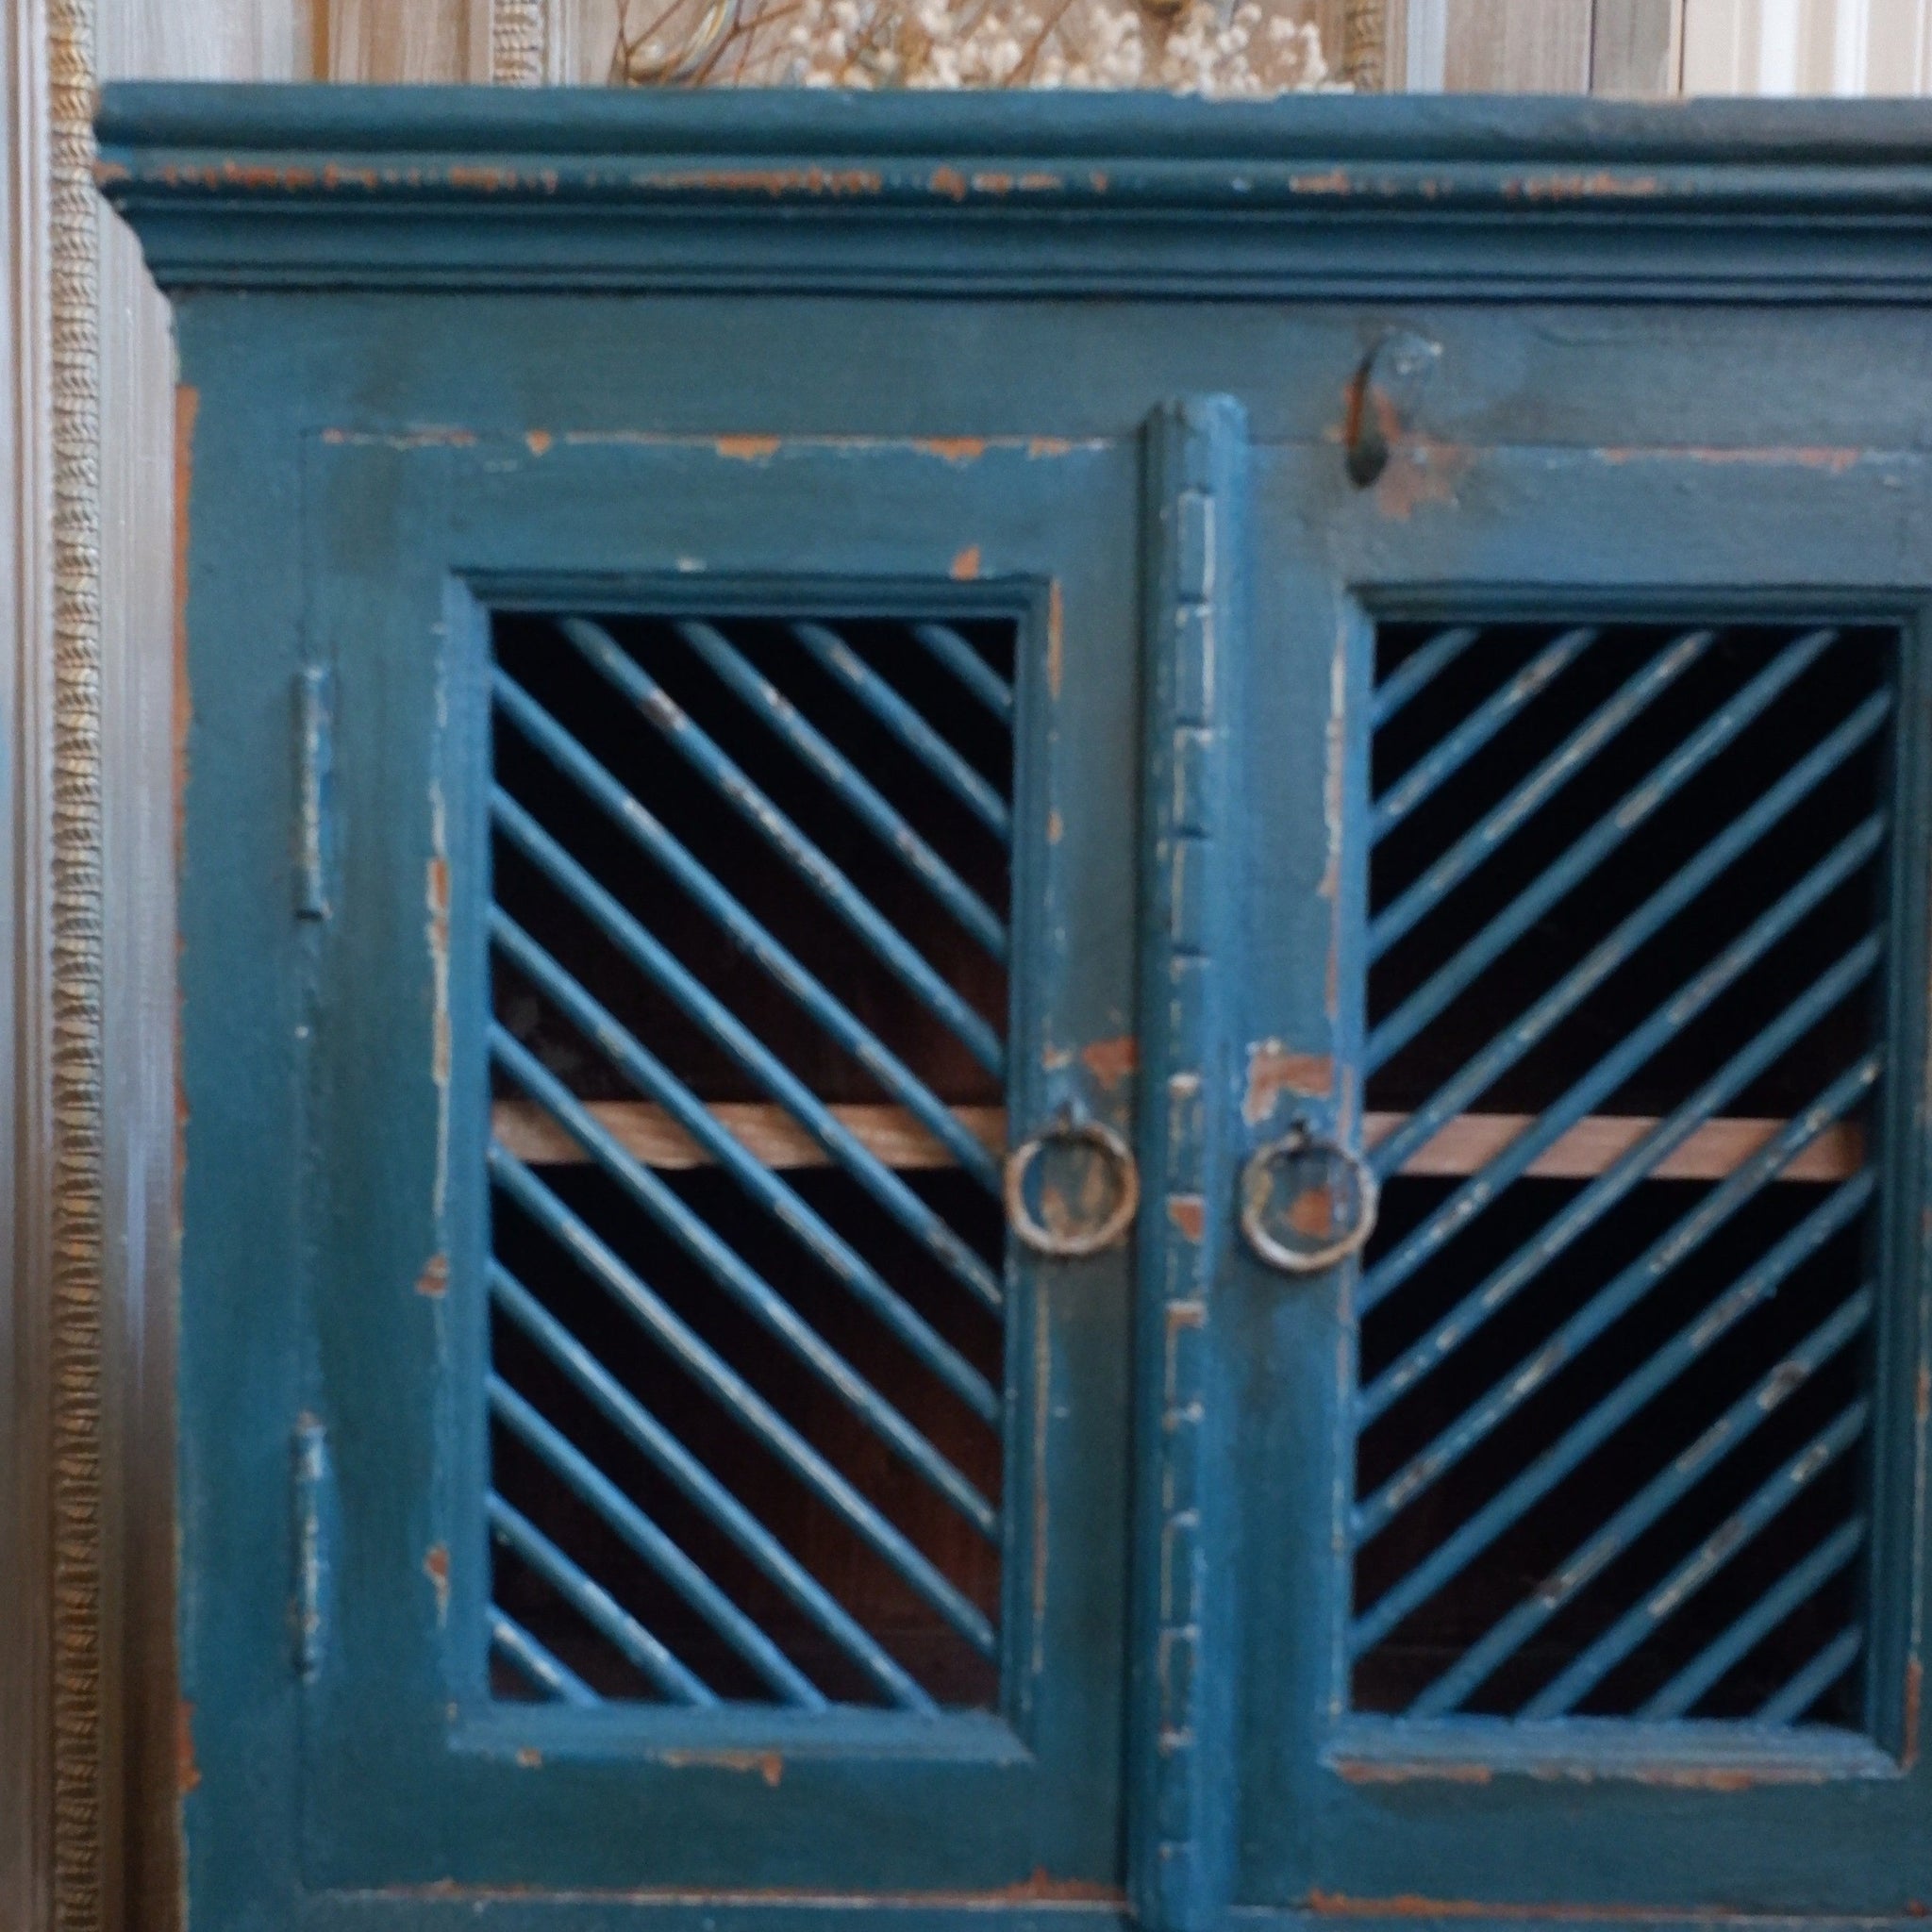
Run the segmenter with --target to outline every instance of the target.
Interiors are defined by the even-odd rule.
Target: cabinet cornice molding
[[[101,188],[136,227],[163,287],[726,289],[1041,295],[1130,292],[1171,295],[1896,300],[1932,290],[1932,104],[1714,102],[1666,108],[1589,100],[1300,97],[1265,104],[1212,104],[1149,95],[865,95],[819,92],[297,89],[130,84],[108,89],[99,119]]]

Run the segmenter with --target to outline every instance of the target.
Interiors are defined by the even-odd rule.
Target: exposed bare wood
[[[1445,1177],[1472,1174],[1535,1123],[1533,1114],[1468,1114],[1454,1119],[1404,1166],[1405,1174]],[[1725,1117],[1708,1121],[1655,1170],[1655,1178],[1680,1180],[1722,1178],[1738,1169],[1783,1127],[1783,1120],[1767,1117]],[[636,1102],[592,1102],[588,1110],[638,1160],[654,1169],[685,1170],[708,1164],[708,1157],[660,1107]],[[1654,1116],[1590,1116],[1556,1142],[1528,1171],[1533,1177],[1587,1178],[1601,1174],[1657,1124]],[[827,1156],[784,1109],[761,1103],[723,1103],[708,1110],[757,1159],[775,1169],[827,1165]],[[903,1108],[882,1105],[834,1105],[830,1110],[885,1165],[904,1169],[943,1169],[953,1159]],[[577,1142],[539,1106],[508,1100],[492,1108],[492,1128],[508,1151],[535,1164],[577,1164],[588,1158]],[[1864,1161],[1863,1135],[1856,1125],[1840,1123],[1811,1143],[1782,1174],[1785,1180],[1840,1180],[1857,1172]],[[1005,1111],[990,1106],[954,1109],[970,1132],[995,1153],[1006,1148]],[[1409,1117],[1397,1112],[1367,1115],[1364,1141],[1372,1147]]]
[[[1653,1171],[1653,1179],[1714,1180],[1734,1173],[1787,1124],[1775,1117],[1720,1117],[1707,1122]],[[1536,1116],[1524,1114],[1469,1114],[1454,1119],[1403,1166],[1404,1174],[1453,1177],[1474,1174],[1534,1123]],[[1588,1116],[1544,1153],[1527,1171],[1532,1177],[1582,1179],[1600,1174],[1657,1124],[1654,1116]],[[1840,1122],[1817,1138],[1783,1171],[1780,1178],[1794,1181],[1833,1181],[1857,1174],[1864,1160],[1863,1136],[1857,1125]],[[1366,1118],[1364,1139],[1371,1147],[1408,1118],[1396,1113],[1371,1113]]]
[[[688,1169],[708,1164],[708,1158],[661,1108],[642,1103],[601,1102],[589,1104],[591,1114],[644,1165],[661,1169]],[[934,1169],[954,1165],[952,1158],[905,1109],[886,1105],[833,1105],[829,1110],[885,1165],[901,1169]],[[769,1105],[724,1103],[708,1110],[757,1159],[775,1169],[828,1165],[826,1154],[783,1108]],[[569,1163],[588,1158],[576,1141],[540,1108],[528,1102],[498,1102],[492,1109],[492,1129],[508,1151],[532,1163]],[[998,1107],[972,1107],[954,1109],[966,1128],[996,1153],[1005,1148],[1005,1114]]]
[[[1443,85],[1446,91],[1575,93],[1589,91],[1592,0],[1448,0]]]

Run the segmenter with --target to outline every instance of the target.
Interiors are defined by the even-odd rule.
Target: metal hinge
[[[293,1507],[295,1582],[293,1613],[294,1660],[298,1673],[305,1678],[313,1676],[321,1665],[331,1558],[329,1498],[330,1476],[325,1432],[320,1420],[306,1414],[298,1420],[293,1436]]]
[[[295,690],[297,758],[297,787],[295,912],[302,919],[323,919],[328,917],[331,850],[333,692],[331,673],[325,667],[309,666],[298,672]]]

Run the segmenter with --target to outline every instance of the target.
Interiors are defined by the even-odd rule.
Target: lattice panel
[[[1883,1074],[1881,1005],[1894,634],[1823,626],[1503,624],[1382,628],[1374,715],[1367,1139],[1384,1191],[1383,1223],[1359,1274],[1352,1686],[1357,1708],[1422,1717],[1690,1719],[1859,1726],[1875,1210],[1874,1098]]]
[[[495,625],[492,974],[492,1683],[502,1698],[935,1709],[996,1702],[1004,1327],[998,1166],[1004,1125],[1013,625],[728,617],[498,619]]]

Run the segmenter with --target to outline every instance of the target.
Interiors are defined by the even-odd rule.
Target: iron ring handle
[[[1241,1226],[1250,1245],[1261,1260],[1281,1271],[1297,1274],[1324,1273],[1360,1250],[1372,1237],[1377,1221],[1379,1187],[1373,1170],[1362,1156],[1297,1125],[1281,1139],[1258,1148],[1244,1165],[1241,1179]],[[1346,1234],[1318,1249],[1294,1248],[1277,1240],[1268,1229],[1265,1217],[1271,1187],[1271,1170],[1276,1162],[1316,1148],[1325,1149],[1348,1166],[1354,1173],[1358,1208],[1356,1223]]]
[[[1003,1171],[1003,1195],[1008,1223],[1024,1245],[1041,1255],[1060,1258],[1085,1257],[1112,1246],[1123,1239],[1138,1213],[1141,1189],[1138,1164],[1127,1140],[1114,1129],[1095,1121],[1053,1125],[1024,1141],[1008,1153]],[[1056,1234],[1034,1217],[1024,1199],[1025,1181],[1034,1163],[1051,1141],[1083,1142],[1096,1148],[1115,1170],[1119,1193],[1115,1206],[1098,1224],[1082,1233]]]

